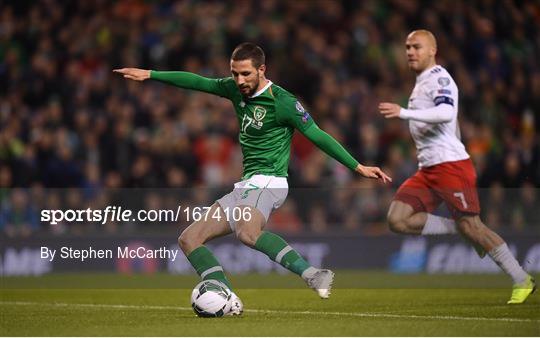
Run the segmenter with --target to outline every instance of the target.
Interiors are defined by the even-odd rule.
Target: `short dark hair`
[[[246,42],[237,46],[234,50],[231,57],[232,61],[238,61],[251,59],[252,63],[255,68],[259,68],[261,65],[265,64],[265,56],[264,52],[261,47],[253,43]]]

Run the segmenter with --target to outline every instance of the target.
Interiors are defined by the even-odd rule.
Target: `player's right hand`
[[[378,105],[378,108],[381,114],[387,119],[399,118],[401,109],[401,107],[395,103],[383,102]]]
[[[113,72],[123,74],[124,79],[125,78],[130,79],[138,81],[143,81],[150,78],[150,70],[134,68],[122,68],[120,69],[114,69]]]
[[[374,167],[364,166],[360,164],[359,163],[355,170],[357,172],[361,175],[367,178],[371,178],[378,179],[382,180],[383,183],[392,182],[392,178],[385,174],[381,169],[377,167]]]

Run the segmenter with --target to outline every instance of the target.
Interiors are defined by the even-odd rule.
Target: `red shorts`
[[[458,161],[441,163],[430,167],[420,169],[416,174],[405,181],[400,187],[395,195],[394,200],[398,200],[411,205],[415,212],[432,212],[444,201],[446,205],[452,214],[453,218],[457,219],[464,214],[479,214],[480,208],[476,185],[476,173],[472,161],[468,159]]]

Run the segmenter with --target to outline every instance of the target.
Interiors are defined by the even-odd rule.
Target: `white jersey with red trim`
[[[417,156],[420,168],[432,166],[441,163],[461,160],[469,158],[464,146],[460,139],[460,132],[457,118],[458,110],[458,89],[453,79],[447,71],[439,65],[434,66],[434,67],[427,69],[417,76],[415,86],[409,99],[408,106],[408,110],[421,110],[433,108],[442,104],[450,105],[453,109],[453,113],[451,118],[448,122],[428,123],[410,119],[409,122],[409,128],[418,152]]]

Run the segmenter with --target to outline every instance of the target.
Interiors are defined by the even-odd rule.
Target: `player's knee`
[[[258,229],[248,226],[238,226],[238,223],[236,229],[235,233],[237,238],[244,244],[251,247],[254,247],[257,240],[260,235],[261,231]]]
[[[390,212],[387,216],[387,222],[391,231],[397,233],[402,233],[406,232],[407,228],[407,224],[403,218],[391,213]]]
[[[186,230],[184,230],[180,235],[178,238],[178,244],[182,250],[184,250],[188,247],[189,243],[188,235]]]
[[[189,230],[190,229],[185,229],[178,238],[178,243],[180,247],[184,252],[188,251],[192,251],[192,249],[197,247],[203,244],[203,243],[194,232]]]
[[[458,221],[458,227],[461,232],[466,235],[471,236],[480,231],[483,224],[480,220],[478,216],[462,216]]]

